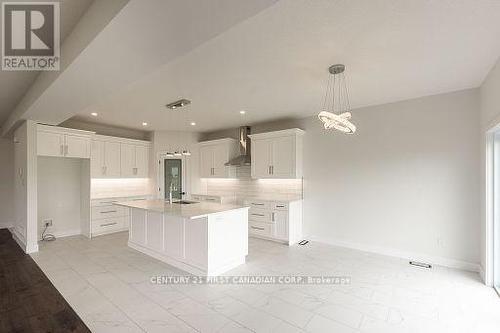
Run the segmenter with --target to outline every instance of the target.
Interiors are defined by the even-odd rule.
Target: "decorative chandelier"
[[[356,126],[350,122],[351,117],[347,86],[346,85],[344,72],[346,67],[342,64],[336,64],[329,67],[329,72],[330,74],[327,86],[327,90],[325,96],[322,111],[318,114],[318,118],[322,121],[325,129],[331,129],[333,128],[347,134],[353,134],[356,130]]]

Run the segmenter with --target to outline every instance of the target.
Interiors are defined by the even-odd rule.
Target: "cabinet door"
[[[129,239],[134,243],[144,246],[146,245],[146,210],[132,208],[130,214],[130,222]]]
[[[228,147],[225,145],[214,145],[213,148],[213,177],[218,178],[222,178],[226,176],[226,168],[225,163],[229,162],[228,161],[229,156],[228,151]]]
[[[149,173],[149,152],[148,147],[140,146],[136,146],[135,149],[135,157],[136,161],[135,166],[136,170],[135,171],[135,176],[139,178],[147,178]]]
[[[251,168],[252,172],[252,178],[271,178],[270,168],[271,164],[270,156],[271,152],[271,140],[267,139],[261,140],[254,140],[252,143],[252,164]]]
[[[207,269],[208,259],[208,222],[206,217],[187,221],[189,222],[185,224],[185,258],[187,263],[194,266],[204,269]]]
[[[89,137],[76,136],[70,135],[65,135],[65,156],[75,158],[90,158],[90,151],[91,141]]]
[[[213,176],[212,174],[213,168],[213,147],[211,146],[201,146],[200,149],[200,177],[203,178],[209,178]]]
[[[104,159],[105,147],[105,143],[102,141],[97,141],[93,140],[91,146],[91,178],[101,178],[105,176],[105,164]]]
[[[274,235],[274,237],[284,240],[288,240],[288,212],[286,211],[275,211],[271,214],[273,214],[273,220],[275,224]]]
[[[280,137],[272,139],[272,150],[271,157],[272,155],[271,172],[273,178],[295,178],[295,141],[293,137]]]
[[[56,133],[42,131],[38,131],[37,136],[37,154],[41,156],[55,156],[59,157],[64,155],[64,135]]]
[[[165,254],[170,257],[180,260],[184,259],[184,219],[172,216],[167,216],[167,214],[164,218],[164,226],[165,224],[164,233],[164,243]]]
[[[119,178],[121,175],[121,171],[120,164],[121,166],[120,149],[120,143],[112,142],[104,142],[104,156],[105,176],[109,178]]]
[[[123,144],[123,142],[120,146],[121,173],[121,177],[135,177],[134,171],[135,169],[135,146],[130,144]]]

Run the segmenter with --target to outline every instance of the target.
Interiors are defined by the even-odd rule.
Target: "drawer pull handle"
[[[111,222],[113,223],[108,223],[102,224],[99,226],[103,227],[115,225],[118,223],[116,222]]]
[[[264,217],[265,215],[264,214],[260,214],[252,213],[251,215],[255,216],[259,216]]]
[[[216,199],[211,198],[207,198],[204,200],[209,201],[216,201]]]
[[[285,206],[283,205],[278,205],[275,207],[280,208],[285,208]]]
[[[115,213],[118,211],[114,210],[110,210],[112,211],[102,211],[101,214],[111,213]]]
[[[261,203],[252,203],[252,205],[262,206],[265,204]]]
[[[264,231],[265,229],[266,228],[252,226],[251,228],[254,229]]]

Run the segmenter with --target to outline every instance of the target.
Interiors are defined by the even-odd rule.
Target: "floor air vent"
[[[431,269],[432,267],[432,265],[431,264],[415,261],[409,261],[409,264],[415,266],[423,268]]]

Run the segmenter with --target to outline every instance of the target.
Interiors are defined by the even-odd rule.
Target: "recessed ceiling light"
[[[144,122],[143,121],[142,126],[146,126],[149,124],[146,122]]]
[[[246,111],[242,110],[238,112],[243,115],[246,114]]]
[[[99,116],[98,115],[98,113],[94,112],[92,112],[91,115],[95,117]]]
[[[190,124],[191,126],[195,126],[197,124],[195,122],[191,122]]]

